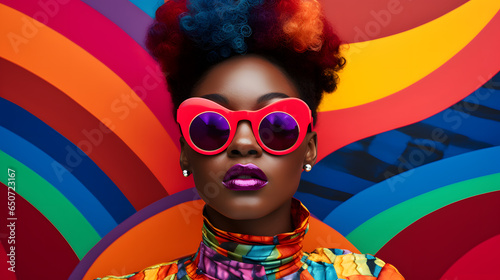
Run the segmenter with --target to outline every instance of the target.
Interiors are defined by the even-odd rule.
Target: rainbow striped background
[[[8,218],[15,217],[15,274],[9,271],[10,229],[2,225],[0,232],[0,279],[90,279],[107,274],[126,274],[146,266],[193,252],[199,239],[201,201],[193,190],[193,181],[183,178],[178,163],[178,130],[171,113],[171,104],[161,71],[144,46],[145,31],[162,1],[142,0],[0,0],[0,150],[1,220],[8,225]],[[498,277],[491,266],[500,247],[500,76],[500,2],[496,0],[444,1],[418,0],[362,0],[358,1],[324,0],[323,5],[326,13],[345,42],[345,53],[348,63],[342,73],[338,91],[326,97],[321,104],[318,123],[319,161],[310,173],[304,173],[297,195],[315,216],[312,227],[322,228],[310,238],[310,246],[346,247],[375,255],[395,265],[407,279],[473,279]],[[14,216],[8,216],[8,168],[15,170],[16,194]]]

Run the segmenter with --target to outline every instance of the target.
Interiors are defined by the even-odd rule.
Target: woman
[[[403,279],[394,267],[370,255],[353,254],[345,250],[320,248],[311,253],[303,252],[301,242],[308,228],[309,211],[293,195],[297,190],[302,170],[310,171],[316,161],[317,149],[316,133],[312,130],[317,108],[323,92],[332,92],[336,86],[336,71],[342,68],[344,61],[339,54],[339,41],[321,14],[319,3],[314,0],[286,0],[264,1],[258,0],[180,1],[170,0],[157,10],[155,23],[148,34],[148,47],[163,67],[176,111],[176,118],[182,133],[180,163],[184,176],[193,176],[197,190],[206,204],[204,211],[203,240],[195,254],[169,263],[153,266],[142,271],[121,277],[106,277],[102,279],[365,279]]]

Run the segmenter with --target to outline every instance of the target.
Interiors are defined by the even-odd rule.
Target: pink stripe
[[[153,22],[153,18],[148,15],[134,4],[127,0],[81,0],[81,1],[100,13],[117,25],[123,30],[140,45],[145,49],[144,34],[148,27]]]
[[[108,19],[81,1],[69,0],[65,3],[60,5],[61,1],[49,0],[45,1],[27,0],[20,1],[14,0],[2,0],[3,3],[21,12],[30,16],[48,26],[66,37],[90,53],[113,71],[131,87],[150,109],[159,120],[178,148],[180,133],[171,112],[172,104],[163,77],[155,60],[139,45],[121,29]]]

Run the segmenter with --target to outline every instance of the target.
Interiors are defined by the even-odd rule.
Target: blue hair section
[[[244,39],[250,37],[253,31],[249,24],[248,25],[251,10],[255,7],[262,5],[263,0],[241,0],[237,1],[233,0],[190,0],[187,6],[189,11],[180,15],[180,27],[182,31],[202,49],[208,52],[208,61],[217,61],[228,57],[235,53],[238,54],[245,54],[248,47]]]

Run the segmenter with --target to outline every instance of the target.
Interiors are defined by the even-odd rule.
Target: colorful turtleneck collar
[[[309,212],[300,201],[293,199],[291,213],[296,229],[292,232],[283,233],[275,236],[257,236],[226,232],[216,228],[204,216],[203,239],[198,251],[193,257],[191,262],[186,263],[185,272],[193,279],[250,279],[279,279],[296,273],[302,266],[301,260],[304,255],[302,248],[302,242],[309,226]]]

